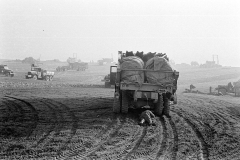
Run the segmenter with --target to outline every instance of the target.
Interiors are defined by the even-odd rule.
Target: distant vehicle
[[[66,71],[70,69],[70,67],[68,66],[58,66],[56,69],[57,72],[64,71]]]
[[[101,65],[108,63],[112,63],[113,62],[113,58],[104,58],[100,60],[98,60],[98,64]]]
[[[117,72],[117,67],[115,64],[114,66],[110,66],[110,74],[106,75],[103,80],[100,80],[106,83],[105,84],[105,88],[108,88],[112,86],[110,85],[115,85],[116,76]]]
[[[13,71],[10,69],[9,69],[7,65],[0,65],[0,74],[2,74],[6,76],[13,77],[14,75]]]
[[[26,79],[42,80],[51,81],[52,81],[54,74],[54,72],[49,72],[51,71],[44,70],[41,68],[32,64],[31,67],[31,71],[28,72],[26,76],[25,74]]]
[[[75,62],[73,63],[69,63],[69,68],[73,70],[81,71],[85,71],[88,67],[88,63],[84,62]]]

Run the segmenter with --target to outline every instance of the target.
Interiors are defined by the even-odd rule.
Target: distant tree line
[[[28,57],[24,59],[23,58],[22,63],[33,64],[34,64],[40,61],[41,60],[37,60],[32,57]],[[49,61],[56,62],[60,62],[60,60],[56,59],[52,60],[46,60]]]
[[[25,58],[23,61],[22,59],[22,63],[34,64],[37,60],[36,60],[32,57],[29,57]]]

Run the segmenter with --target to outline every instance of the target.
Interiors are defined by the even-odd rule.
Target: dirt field
[[[102,66],[90,65],[88,70],[79,72],[75,71],[61,72],[56,74],[52,82],[37,80],[24,79],[24,75],[27,70],[14,68],[15,64],[9,64],[9,68],[12,68],[17,74],[12,78],[0,76],[0,159],[61,159],[65,160],[74,159],[84,159],[88,160],[93,159],[137,159],[141,160],[150,159],[165,159],[180,160],[184,159],[215,160],[235,160],[240,159],[240,97],[235,97],[231,95],[221,96],[216,96],[204,94],[184,93],[185,88],[189,88],[189,84],[194,84],[199,91],[207,93],[210,86],[215,87],[219,84],[226,84],[240,79],[240,68],[208,69],[179,69],[180,72],[178,92],[178,104],[171,106],[170,118],[164,116],[156,118],[157,126],[138,126],[138,115],[132,111],[126,115],[112,113],[113,96],[114,88],[104,88],[101,78],[110,71],[108,65]],[[54,68],[58,65],[50,67]]]

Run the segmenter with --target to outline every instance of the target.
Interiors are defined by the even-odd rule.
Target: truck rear
[[[153,58],[143,65],[141,59],[134,56],[128,57],[124,57],[124,54],[119,50],[119,62],[117,68],[117,73],[115,85],[113,112],[118,113],[128,113],[128,108],[146,108],[153,109],[156,115],[161,116],[162,114],[169,115],[170,107],[170,100],[173,103],[177,103],[177,98],[176,94],[177,86],[177,80],[179,76],[179,72],[170,69],[168,70],[154,69],[159,68],[159,64],[161,69],[162,62],[168,63],[160,58]],[[134,64],[136,60],[140,62],[135,64]],[[160,63],[155,62],[160,59]],[[134,62],[130,60],[134,58]]]

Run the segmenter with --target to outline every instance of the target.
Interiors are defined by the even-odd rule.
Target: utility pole
[[[219,66],[219,62],[218,55],[213,55],[213,60],[215,63],[214,59],[216,56],[217,62],[217,63]]]

